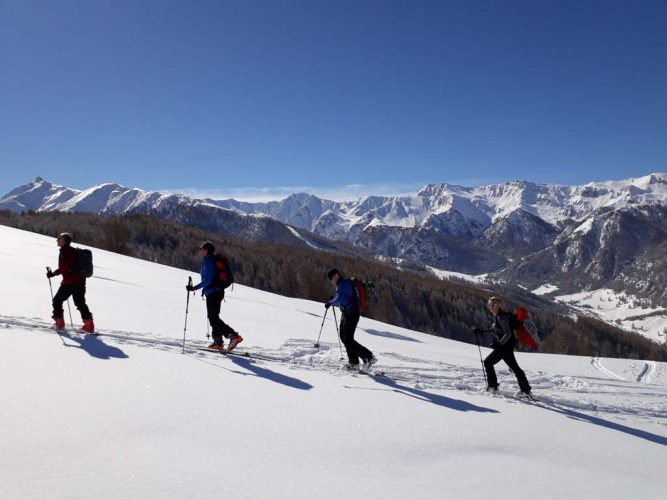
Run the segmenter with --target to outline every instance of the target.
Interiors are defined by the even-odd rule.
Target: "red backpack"
[[[221,254],[217,254],[215,260],[216,273],[215,276],[215,285],[223,290],[229,287],[234,283],[234,279],[232,271],[228,260],[225,256]]]
[[[349,278],[353,285],[360,313],[363,312],[367,309],[371,293],[374,288],[374,284],[369,282],[365,282],[357,278]]]
[[[515,311],[515,315],[519,321],[519,325],[515,331],[515,337],[520,345],[532,351],[536,351],[538,347],[537,336],[537,330],[533,322],[529,318],[528,311],[522,307],[518,307]]]

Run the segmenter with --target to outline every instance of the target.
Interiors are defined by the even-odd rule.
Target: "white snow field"
[[[320,349],[314,348],[325,308],[320,303],[291,299],[236,285],[223,304],[222,317],[247,339],[236,349],[259,357],[224,356],[195,349],[206,342],[205,307],[200,297],[190,300],[185,354],[182,350],[187,279],[192,273],[94,249],[95,276],[89,280],[87,298],[101,336],[59,335],[50,329],[50,294],[44,266],[57,266],[56,239],[0,226],[0,499],[327,499],[558,498],[651,499],[667,497],[667,368],[664,363],[535,354],[517,354],[539,401],[531,404],[512,398],[517,383],[502,363],[498,367],[503,395],[485,395],[478,346],[441,339],[362,318],[356,339],[373,350],[386,377],[344,373],[331,311],[325,320]],[[72,310],[75,326],[81,323],[77,309]]]
[[[667,340],[667,310],[659,307],[641,306],[642,301],[635,296],[616,292],[610,289],[599,289],[575,294],[561,295],[554,297],[558,301],[570,304],[582,315],[592,316],[624,329],[636,332],[652,340],[663,343]]]

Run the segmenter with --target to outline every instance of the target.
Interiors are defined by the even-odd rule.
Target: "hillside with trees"
[[[476,343],[471,326],[489,324],[490,318],[485,308],[486,300],[491,294],[502,296],[510,307],[525,305],[529,310],[543,340],[540,347],[541,352],[591,356],[618,357],[667,361],[667,348],[634,333],[628,332],[590,318],[571,318],[563,306],[533,295],[518,287],[496,286],[491,290],[476,287],[464,282],[446,281],[421,273],[397,269],[373,260],[347,254],[325,252],[306,247],[252,242],[190,227],[147,215],[106,216],[89,214],[56,212],[28,212],[21,214],[0,210],[0,224],[51,236],[67,230],[73,235],[75,242],[154,262],[198,272],[197,250],[202,241],[209,240],[230,259],[237,283],[288,296],[324,302],[334,291],[325,275],[330,267],[338,267],[348,276],[355,276],[374,283],[375,290],[366,316],[391,324],[469,343]],[[54,242],[54,259],[57,250]]]

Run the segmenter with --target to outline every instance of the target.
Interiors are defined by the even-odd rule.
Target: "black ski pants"
[[[222,337],[228,338],[236,336],[236,332],[220,318],[221,304],[224,297],[224,291],[220,291],[206,296],[207,316],[212,329],[212,337],[216,343],[222,343]]]
[[[63,308],[63,304],[71,295],[73,298],[73,302],[80,312],[82,320],[92,319],[92,315],[85,301],[86,286],[85,281],[81,283],[69,284],[61,284],[56,294],[53,298],[53,319],[63,318],[64,313]]]
[[[355,331],[360,318],[360,314],[358,310],[346,312],[341,312],[340,333],[340,338],[346,349],[349,362],[354,365],[359,364],[359,357],[364,361],[371,359],[373,355],[371,351],[357,342],[354,338]]]
[[[514,348],[511,344],[510,346],[501,346],[496,348],[486,357],[484,361],[487,377],[487,382],[489,387],[496,387],[498,384],[494,367],[501,359],[505,362],[516,377],[521,391],[526,392],[531,392],[531,387],[523,371],[519,366],[514,354]]]

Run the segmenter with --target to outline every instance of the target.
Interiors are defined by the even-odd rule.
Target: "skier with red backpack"
[[[79,309],[84,326],[77,331],[81,333],[95,334],[95,328],[92,315],[86,303],[85,297],[86,289],[86,274],[82,271],[79,255],[80,249],[71,247],[72,237],[70,233],[65,232],[57,235],[57,244],[60,249],[57,270],[53,271],[47,267],[47,279],[60,275],[62,276],[62,282],[52,301],[53,307],[53,318],[55,322],[53,328],[57,331],[65,331],[63,304],[72,295],[75,306]],[[92,275],[92,259],[90,263]]]
[[[338,306],[341,310],[340,333],[340,338],[346,349],[348,361],[344,368],[351,371],[360,370],[359,359],[363,360],[362,370],[367,371],[378,361],[371,351],[357,342],[354,338],[355,331],[360,318],[360,295],[355,284],[351,279],[343,277],[338,269],[334,268],[327,272],[328,278],[336,288],[336,296],[324,304],[326,309],[332,306]]]
[[[212,331],[213,343],[208,347],[210,349],[228,352],[235,348],[244,339],[220,318],[221,304],[225,294],[225,289],[234,282],[228,260],[222,255],[216,255],[214,246],[209,240],[200,245],[199,254],[201,261],[201,266],[200,270],[201,282],[195,286],[187,285],[186,289],[190,292],[202,289],[202,293],[206,299],[207,315]],[[223,337],[228,338],[230,342],[225,351]]]
[[[483,360],[487,381],[487,391],[495,393],[499,386],[494,367],[500,360],[504,361],[516,377],[520,388],[519,396],[531,397],[531,387],[524,372],[519,366],[514,354],[514,349],[517,343],[516,331],[521,327],[521,323],[516,314],[502,309],[502,300],[497,297],[491,297],[486,304],[493,316],[493,323],[489,328],[485,329],[474,327],[473,331],[476,335],[489,332],[493,333],[494,339],[491,344],[492,352]]]

